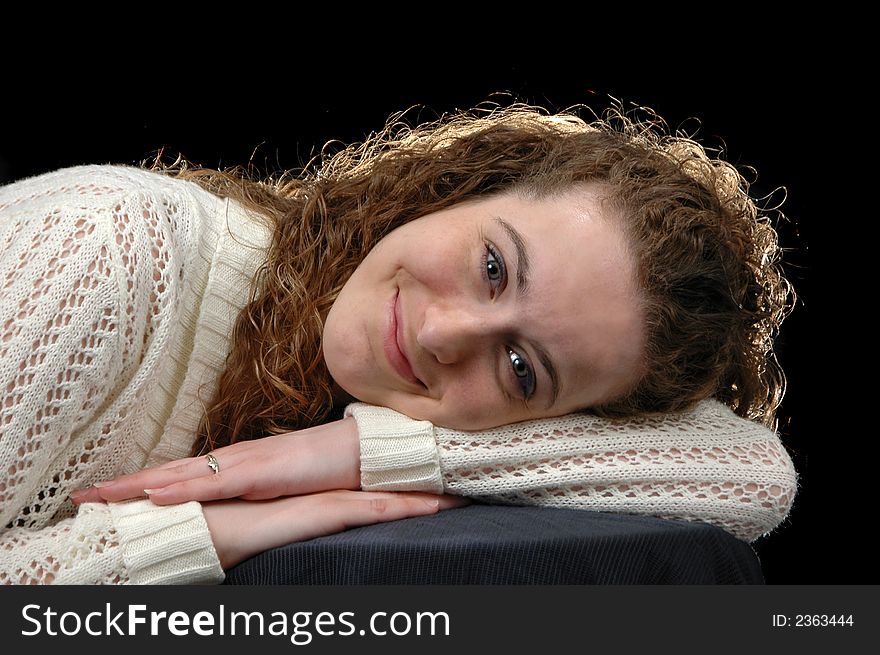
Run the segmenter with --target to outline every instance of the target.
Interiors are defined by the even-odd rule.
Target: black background
[[[773,48],[762,47],[750,55],[720,47],[715,55],[694,57],[675,47],[635,54],[636,64],[620,56],[603,65],[595,55],[490,58],[481,50],[465,61],[428,62],[424,57],[378,57],[370,51],[353,51],[342,61],[302,55],[294,61],[280,61],[257,51],[234,66],[205,66],[205,57],[150,57],[124,62],[105,52],[91,60],[58,61],[51,67],[8,71],[0,140],[0,183],[62,167],[87,163],[137,163],[164,146],[202,165],[218,167],[249,162],[268,170],[299,167],[328,140],[353,141],[382,126],[389,113],[424,104],[426,116],[471,107],[501,91],[556,111],[581,102],[601,111],[610,97],[653,108],[674,128],[701,126],[696,138],[715,148],[723,145],[729,162],[757,169],[751,195],[781,201],[780,186],[788,190],[779,231],[798,301],[779,338],[779,357],[790,383],[780,414],[780,432],[801,476],[801,487],[789,519],[771,535],[753,543],[770,584],[876,584],[879,578],[866,557],[868,467],[873,465],[871,405],[865,398],[873,366],[873,348],[868,339],[860,267],[868,258],[859,254],[871,239],[862,215],[870,189],[857,181],[857,157],[870,148],[870,112],[860,87],[849,82],[852,63],[837,54],[833,60],[816,43],[776,40]],[[750,36],[744,33],[736,43],[747,44]]]

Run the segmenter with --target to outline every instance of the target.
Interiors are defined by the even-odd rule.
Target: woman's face
[[[375,246],[347,282],[328,314],[323,335],[323,353],[330,373],[341,388],[362,402],[389,407],[410,417],[461,430],[477,430],[540,417],[557,416],[613,399],[629,390],[639,379],[643,331],[634,276],[634,262],[618,225],[621,219],[601,205],[601,187],[583,184],[555,197],[536,200],[509,193],[468,201],[422,217],[391,232]]]

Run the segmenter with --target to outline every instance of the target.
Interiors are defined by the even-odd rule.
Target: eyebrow
[[[517,291],[520,298],[524,299],[529,293],[531,269],[531,265],[527,246],[521,233],[512,225],[500,217],[495,217],[496,223],[501,227],[515,248],[517,262],[516,271]],[[560,383],[557,370],[548,352],[537,342],[529,341],[551,381],[551,398],[544,410],[550,409],[556,401],[560,392]]]

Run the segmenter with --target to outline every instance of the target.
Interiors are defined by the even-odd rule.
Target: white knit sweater
[[[224,578],[198,502],[160,508],[147,500],[83,505],[77,513],[68,497],[71,490],[189,454],[204,402],[211,398],[228,352],[232,323],[247,301],[251,280],[262,261],[271,235],[261,221],[231,201],[214,196],[193,183],[126,166],[84,166],[60,170],[0,187],[0,583],[213,583]],[[748,541],[778,526],[790,510],[797,488],[797,474],[776,433],[736,416],[719,402],[705,401],[693,413],[616,423],[584,415],[534,421],[478,432],[460,432],[413,420],[386,408],[354,403],[345,412],[355,417],[360,432],[362,488],[445,492],[506,504],[541,505],[644,514],[713,523]]]

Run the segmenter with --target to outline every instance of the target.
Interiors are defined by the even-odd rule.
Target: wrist
[[[361,486],[360,461],[360,445],[357,424],[351,416],[346,418],[310,428],[297,434],[299,438],[304,439],[303,445],[307,452],[304,460],[315,463],[312,472],[315,477],[313,491],[333,490],[337,489],[360,490]]]
[[[221,567],[224,571],[236,564],[241,559],[233,551],[236,545],[236,539],[229,539],[226,533],[226,528],[230,523],[229,518],[224,516],[224,501],[201,503],[203,515]]]
[[[357,424],[353,417],[347,417],[338,421],[339,425],[337,431],[337,445],[341,454],[339,460],[342,465],[340,469],[339,489],[361,490],[360,459],[360,444]]]

